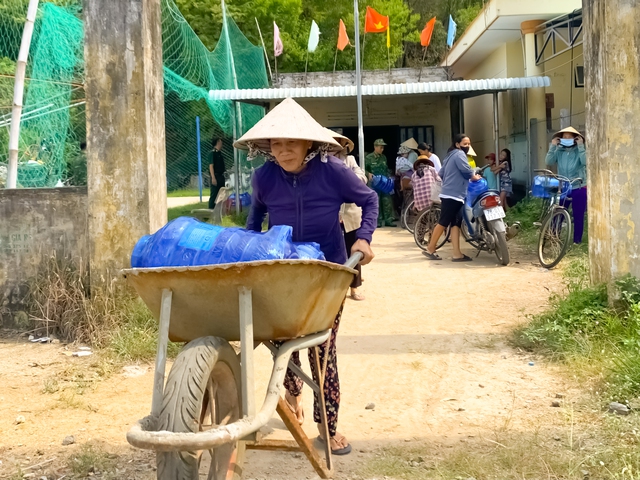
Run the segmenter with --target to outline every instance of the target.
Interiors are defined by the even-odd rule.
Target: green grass
[[[105,347],[114,359],[127,362],[140,362],[153,360],[156,354],[158,334],[158,323],[140,299],[135,299],[127,304],[127,321],[123,323],[110,335]],[[168,355],[171,359],[176,356],[181,348],[181,344],[169,342],[168,347]]]
[[[544,207],[542,199],[528,196],[519,202],[507,212],[506,220],[509,225],[517,221],[521,223],[521,229],[519,234],[513,241],[524,248],[524,250],[530,253],[536,253],[540,227],[533,225],[537,222],[540,222]],[[573,244],[567,254],[566,258],[571,259],[580,258],[588,255],[588,222],[585,222],[585,227],[582,244],[577,245]]]
[[[200,193],[198,189],[185,189],[183,190],[178,190],[166,193],[168,197],[199,197]],[[203,198],[208,197],[210,192],[207,189],[203,188]]]
[[[168,210],[168,222],[176,218],[184,216],[193,216],[190,211],[197,209],[208,209],[208,202],[203,202],[201,203],[197,203],[170,208]]]
[[[601,395],[604,402],[613,401],[625,403],[640,395],[640,280],[629,276],[617,280],[613,289],[616,301],[611,303],[606,285],[591,286],[588,281],[587,259],[582,258],[572,261],[565,271],[567,286],[565,294],[551,296],[548,310],[540,314],[533,316],[529,324],[515,332],[514,340],[517,345],[566,364],[573,373]]]

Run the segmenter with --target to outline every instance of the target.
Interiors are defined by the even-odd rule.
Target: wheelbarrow
[[[272,450],[303,451],[321,478],[332,478],[330,442],[325,442],[324,463],[281,396],[285,373],[289,365],[319,396],[323,438],[329,438],[323,390],[327,359],[321,365],[318,346],[330,341],[331,328],[355,273],[353,269],[363,256],[358,252],[343,266],[323,261],[289,260],[264,261],[195,267],[141,268],[124,270],[123,275],[134,288],[159,322],[159,337],[155,368],[151,413],[132,427],[127,434],[127,441],[135,447],[156,450],[158,480],[229,479],[241,478],[245,448]],[[272,353],[274,364],[263,405],[258,412],[255,405],[253,357],[254,347],[265,344]],[[256,434],[272,417],[276,410],[296,442],[268,442]],[[290,361],[292,352],[311,348],[320,380],[316,382]],[[165,382],[166,353],[169,339],[176,342],[187,342],[175,360]],[[240,342],[240,353],[230,345],[230,341]]]

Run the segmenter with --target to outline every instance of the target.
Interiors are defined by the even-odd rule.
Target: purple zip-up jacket
[[[348,258],[339,219],[339,211],[342,203],[354,203],[362,208],[362,225],[357,231],[357,238],[371,242],[376,225],[378,213],[378,199],[376,193],[368,187],[339,159],[329,156],[327,163],[323,163],[318,156],[307,163],[306,167],[298,174],[292,174],[287,172],[274,162],[268,162],[255,171],[252,182],[253,189],[251,210],[247,222],[247,229],[260,232],[266,214],[269,213],[269,227],[276,225],[290,225],[293,229],[293,242],[318,242],[327,260],[342,265]]]

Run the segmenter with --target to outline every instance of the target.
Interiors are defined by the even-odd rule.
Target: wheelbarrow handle
[[[351,256],[344,265],[344,266],[352,269],[356,267],[358,264],[364,257],[363,253],[359,252],[357,252],[352,255]]]

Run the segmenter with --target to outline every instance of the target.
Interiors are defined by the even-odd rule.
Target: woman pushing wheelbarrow
[[[249,149],[249,159],[261,155],[269,161],[256,171],[253,180],[252,206],[247,223],[247,229],[261,232],[264,219],[268,213],[269,225],[290,225],[293,229],[293,242],[317,242],[329,262],[344,264],[349,254],[362,253],[361,265],[369,263],[375,257],[370,246],[378,215],[378,198],[342,161],[330,154],[335,142],[317,122],[299,105],[292,99],[285,99],[233,145],[237,148]],[[337,432],[340,391],[335,343],[342,312],[341,307],[333,324],[328,353],[324,345],[320,347],[321,362],[327,361],[327,368],[323,387],[329,428],[329,440],[332,453],[338,455],[350,454],[351,447],[345,436]],[[353,203],[362,208],[362,223],[356,234],[357,238],[350,252],[347,253],[339,219],[340,206],[345,203]],[[289,369],[285,378],[286,400],[301,425],[304,421],[301,395],[303,381]],[[319,425],[320,441],[326,442],[320,425],[321,419],[318,395],[314,394],[314,420]],[[314,361],[310,361],[314,380],[318,379]],[[293,357],[294,363],[300,365],[297,351]]]

